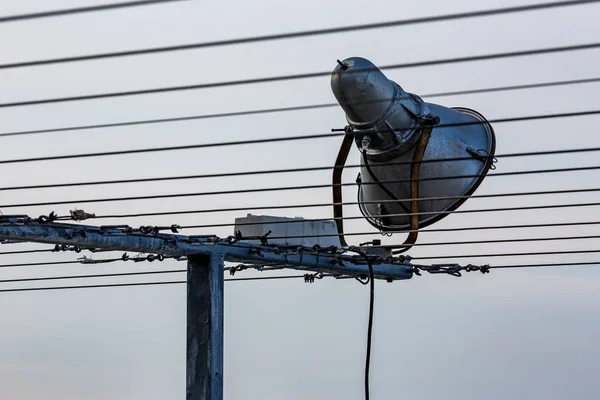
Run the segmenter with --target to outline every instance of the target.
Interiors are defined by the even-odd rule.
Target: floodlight
[[[361,153],[361,169],[357,180],[359,208],[369,223],[383,232],[398,232],[418,229],[429,225],[441,219],[460,206],[479,186],[494,162],[495,136],[492,127],[482,115],[471,109],[460,107],[451,108],[423,101],[419,96],[407,92],[396,83],[390,80],[372,63],[364,58],[352,57],[339,62],[331,75],[331,85],[334,95],[346,114],[347,123],[346,136],[338,157],[334,171],[334,212],[339,232],[343,234],[341,214],[341,187],[335,184],[341,180],[341,171],[353,142],[357,145]]]

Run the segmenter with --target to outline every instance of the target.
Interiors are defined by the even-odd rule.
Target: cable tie
[[[305,274],[304,277],[304,282],[307,283],[314,283],[316,278],[320,280],[323,279],[324,275],[321,273],[315,273],[313,274]]]
[[[36,219],[35,218],[35,222],[37,222],[41,224],[55,222],[58,217],[55,213],[54,211],[47,215],[42,215]]]
[[[249,266],[242,264],[240,264],[236,266],[230,268],[229,272],[231,276],[234,276],[236,272],[241,271],[247,270],[249,267]]]
[[[56,244],[54,248],[53,247],[52,252],[56,252],[73,251],[77,253],[79,253],[82,251],[81,247],[77,246],[65,245],[66,244],[59,245],[61,244]]]
[[[154,255],[156,254],[149,254],[146,258],[147,261],[152,262],[156,260],[161,261],[161,263],[164,259],[165,258],[164,255],[160,254]]]

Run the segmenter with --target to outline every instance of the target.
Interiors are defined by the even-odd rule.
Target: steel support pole
[[[210,255],[198,255],[190,256],[188,260],[187,285],[187,361],[186,400],[223,400],[223,322],[224,300],[223,288],[224,254],[214,253]]]

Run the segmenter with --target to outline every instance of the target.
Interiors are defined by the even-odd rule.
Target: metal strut
[[[408,251],[416,242],[418,237],[419,223],[419,200],[420,180],[419,182],[420,169],[426,148],[430,138],[435,122],[431,119],[427,119],[416,147],[411,165],[410,199],[411,197],[410,207],[411,211],[410,226],[411,231],[405,241],[402,245],[390,246],[385,248],[392,249],[396,249],[393,254],[399,254]]]
[[[346,133],[344,137],[334,165],[332,180],[333,200],[333,212],[339,236],[340,244],[343,246],[348,246],[344,236],[343,217],[343,210],[342,187],[341,183],[343,170],[345,165],[354,140],[354,135],[351,128],[348,125],[344,130]]]

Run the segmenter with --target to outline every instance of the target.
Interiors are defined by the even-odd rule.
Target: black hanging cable
[[[518,57],[531,56],[597,49],[600,48],[600,42],[584,44],[518,51],[505,52],[482,55],[459,57],[398,64],[383,65],[377,69],[385,70],[411,68],[480,61],[484,61]],[[160,93],[183,90],[183,87],[160,88],[136,90],[61,97],[30,100],[4,103],[0,103],[0,108],[18,107],[60,103],[76,101],[82,101],[141,95],[153,93]],[[204,83],[186,86],[185,89],[196,90],[256,84],[271,83],[330,76],[331,70],[318,72],[275,76],[227,81]],[[351,71],[354,73],[370,69],[359,69]],[[13,64],[0,65],[0,69],[5,68]]]
[[[15,131],[0,133],[0,137],[65,132],[81,130],[100,129],[164,123],[182,122],[186,121],[219,118],[224,118],[284,112],[302,111],[335,107],[339,107],[339,103],[321,103],[323,104],[305,105],[232,112],[217,113],[155,119],[151,119],[130,121],[98,124],[94,124],[30,130]],[[552,87],[594,83],[600,82],[600,78],[586,78],[582,79],[555,81],[518,85],[514,85],[455,91],[433,93],[421,95],[422,98],[460,96],[458,95],[493,93],[498,92]],[[181,90],[191,89],[193,87],[183,86]]]
[[[157,152],[186,150],[240,145],[259,144],[300,140],[320,139],[343,136],[346,133],[333,132],[310,135],[301,135],[273,138],[256,139],[236,141],[208,143],[189,145],[156,147],[156,148],[135,149],[63,155],[36,157],[18,159],[0,160],[0,164],[7,164],[29,162],[48,161],[109,156],[125,155]],[[493,119],[485,122],[485,124],[492,123],[504,123],[530,121],[550,119],[578,117],[600,115],[600,110],[587,110],[574,112],[543,114]],[[484,123],[480,121],[472,122],[446,123],[437,124],[435,128],[480,125]],[[568,153],[571,150],[565,150],[564,153]],[[537,154],[545,154],[541,152]]]
[[[599,0],[575,0],[573,1],[562,1],[493,9],[416,18],[367,24],[361,24],[342,27],[330,28],[248,37],[178,45],[92,54],[59,58],[14,62],[0,65],[0,69],[16,68],[87,61],[154,54],[224,46],[254,43],[314,36],[393,27],[427,23],[483,17],[548,9],[597,3]]]
[[[113,10],[160,4],[163,3],[171,3],[184,1],[188,0],[142,0],[138,1],[133,1],[110,4],[105,4],[90,6],[57,10],[45,11],[24,14],[4,16],[0,16],[0,23],[12,22],[28,20],[62,16]]]
[[[365,390],[365,399],[369,400],[370,395],[369,382],[370,362],[371,356],[372,331],[373,325],[374,303],[374,285],[375,281],[373,267],[371,259],[361,248],[355,247],[350,247],[349,251],[359,254],[365,261],[367,263],[369,275],[369,309],[367,331],[366,353],[365,360],[364,386]]]

